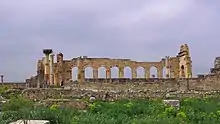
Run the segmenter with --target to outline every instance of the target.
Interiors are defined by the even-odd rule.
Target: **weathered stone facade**
[[[57,99],[67,99],[71,102],[71,99],[78,99],[94,97],[98,99],[107,100],[129,99],[150,98],[171,98],[194,97],[199,97],[216,96],[220,96],[220,79],[217,75],[209,74],[204,77],[200,78],[180,78],[158,79],[160,78],[154,79],[146,79],[143,81],[140,80],[136,82],[125,82],[121,81],[103,82],[101,80],[98,82],[93,82],[90,80],[86,83],[75,82],[67,84],[64,88],[55,88],[41,89],[37,88],[31,89],[25,89],[20,93],[24,96],[30,99],[42,100]],[[119,78],[114,80],[120,80]],[[8,94],[10,93],[5,93]]]
[[[45,100],[56,100],[61,99],[66,100],[83,99],[87,98],[94,97],[97,99],[104,100],[110,100],[129,99],[137,99],[156,98],[174,98],[179,99],[177,98],[192,97],[200,97],[215,96],[220,95],[220,91],[215,91],[195,90],[186,91],[168,90],[134,90],[130,89],[118,91],[108,90],[102,90],[84,89],[24,89],[21,95],[29,99],[34,100],[40,101]]]
[[[56,55],[57,59],[55,64],[53,61],[53,57],[48,58],[52,52],[50,49],[44,50],[45,55],[42,59],[38,61],[37,68],[37,74],[36,79],[38,83],[35,82],[35,86],[41,87],[43,82],[48,85],[57,85],[59,86],[71,82],[72,78],[72,68],[77,67],[78,69],[78,76],[77,82],[84,82],[92,79],[85,79],[85,68],[90,66],[93,70],[93,80],[98,80],[98,71],[99,67],[105,67],[106,71],[106,76],[105,80],[112,81],[111,74],[111,68],[117,67],[119,71],[119,79],[124,79],[124,68],[129,67],[131,68],[132,76],[132,81],[137,79],[137,67],[143,67],[145,71],[145,79],[151,78],[150,69],[152,67],[157,67],[157,78],[163,78],[163,69],[166,68],[166,78],[192,78],[192,62],[189,53],[189,47],[185,44],[180,46],[180,51],[176,57],[166,57],[162,59],[158,62],[141,62],[135,61],[128,59],[122,59],[100,58],[96,58],[80,57],[74,58],[71,60],[64,60],[62,52]]]
[[[121,59],[97,58],[75,58],[71,60],[63,60],[63,54],[57,54],[57,62],[53,64],[54,83],[60,85],[59,81],[64,81],[64,88],[31,88],[25,88],[19,92],[24,96],[30,99],[37,100],[41,100],[56,99],[65,99],[70,102],[73,99],[80,99],[85,98],[94,97],[98,99],[111,100],[123,99],[144,98],[165,98],[170,97],[174,98],[189,97],[200,97],[213,96],[220,95],[220,62],[218,62],[219,58],[216,58],[214,67],[211,69],[211,73],[204,75],[200,75],[196,78],[192,78],[191,65],[192,61],[189,55],[189,50],[187,45],[183,45],[177,57],[167,57],[159,62],[137,62],[129,60]],[[166,78],[162,78],[159,75],[158,78],[149,78],[149,73],[143,78],[136,78],[136,72],[132,70],[133,74],[133,78],[122,78],[124,73],[119,71],[120,78],[111,78],[109,71],[107,71],[107,78],[97,78],[97,72],[95,73],[94,78],[90,79],[82,78],[75,82],[70,82],[69,80],[71,77],[71,68],[76,66],[82,69],[78,73],[84,77],[83,69],[88,66],[92,66],[96,69],[101,66],[109,68],[116,66],[122,69],[124,66],[129,66],[135,70],[138,66],[142,66],[146,69],[151,66],[155,66],[158,68],[158,72],[161,73],[160,68],[164,67],[168,68],[167,74],[171,74]],[[38,76],[32,77],[29,81],[29,87],[40,87],[44,85],[38,82],[43,82],[45,74],[44,66],[44,59],[38,61]],[[11,93],[6,93],[7,95]]]

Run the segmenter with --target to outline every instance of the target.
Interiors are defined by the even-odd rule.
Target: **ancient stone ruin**
[[[138,80],[142,80],[143,81],[147,79],[153,78],[155,76],[151,77],[150,70],[151,67],[157,67],[157,78],[163,78],[163,68],[166,68],[166,79],[177,78],[192,78],[192,63],[191,58],[189,52],[189,48],[187,44],[183,44],[180,48],[178,55],[174,57],[167,56],[157,62],[141,62],[135,61],[128,59],[123,59],[101,58],[90,58],[86,56],[74,58],[70,60],[64,60],[62,52],[56,55],[56,62],[54,62],[54,55],[52,49],[44,49],[43,52],[46,55],[40,60],[38,60],[37,69],[37,75],[27,80],[30,87],[40,87],[53,85],[62,86],[66,84],[71,82],[72,78],[72,68],[77,67],[78,69],[78,76],[77,82],[99,82],[105,80],[105,82],[112,82],[111,73],[111,68],[118,67],[119,71],[119,78],[114,80],[121,82],[128,80],[131,82],[134,82]],[[85,79],[85,68],[89,66],[93,68],[93,79]],[[106,78],[102,79],[98,79],[98,67],[106,67]],[[145,78],[141,79],[137,78],[137,67],[143,67],[145,71]],[[124,78],[124,67],[130,67],[132,72],[132,78],[128,79]]]
[[[36,101],[57,102],[72,102],[76,100],[78,106],[78,99],[85,99],[90,98],[91,101],[95,99],[100,100],[109,101],[121,99],[132,99],[136,98],[138,99],[157,98],[170,99],[164,102],[173,106],[178,107],[178,99],[188,97],[212,97],[220,94],[220,57],[217,57],[214,62],[214,67],[210,69],[210,73],[203,75],[198,75],[198,77],[192,77],[192,63],[189,51],[189,47],[185,44],[181,46],[177,56],[171,57],[165,57],[157,62],[140,62],[127,59],[96,58],[83,57],[79,57],[64,61],[62,52],[56,55],[56,62],[54,59],[53,49],[46,49],[42,51],[46,56],[39,60],[37,66],[37,75],[26,80],[26,88],[12,89],[2,94],[5,98],[9,94],[19,93],[23,96],[32,100]],[[93,68],[93,78],[85,78],[85,68],[89,66]],[[106,67],[106,78],[98,78],[98,67]],[[137,68],[141,66],[145,69],[145,74],[144,78],[137,78]],[[124,67],[131,67],[132,78],[124,78]],[[78,67],[78,79],[75,81],[71,81],[72,77],[72,68]],[[111,73],[111,68],[118,67],[119,71],[118,74],[120,78],[112,78]],[[157,78],[150,75],[150,68],[153,66],[157,68]],[[165,78],[162,69],[166,69],[165,73],[166,77]],[[54,86],[59,86],[56,88],[50,88]]]

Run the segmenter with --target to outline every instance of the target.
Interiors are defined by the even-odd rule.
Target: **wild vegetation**
[[[14,121],[20,119],[38,119],[49,120],[53,124],[178,124],[176,123],[183,124],[220,124],[220,98],[210,98],[198,99],[194,98],[181,100],[181,105],[179,109],[164,105],[161,100],[123,100],[112,102],[106,102],[98,101],[89,104],[86,110],[77,110],[73,108],[66,108],[55,104],[49,107],[41,106],[35,106],[34,103],[23,98],[16,96],[18,97],[13,97],[7,102],[2,105],[2,112],[0,116],[0,124],[8,124],[8,122]]]

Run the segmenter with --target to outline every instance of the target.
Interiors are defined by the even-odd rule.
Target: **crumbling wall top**
[[[220,68],[220,57],[216,57],[214,63],[214,68],[217,68],[215,69]]]

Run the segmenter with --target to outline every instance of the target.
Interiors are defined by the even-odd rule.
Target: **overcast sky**
[[[186,43],[189,45],[193,63],[193,71],[194,75],[201,73],[208,73],[209,69],[213,66],[213,62],[216,56],[220,55],[220,2],[219,0],[0,0],[0,63],[0,73],[5,74],[5,81],[23,81],[24,79],[36,74],[36,61],[43,56],[42,48],[51,48],[56,52],[62,52],[65,59],[70,59],[77,56],[100,57],[123,58],[128,58],[139,61],[158,61],[166,55],[174,56],[178,53],[180,45]]]

